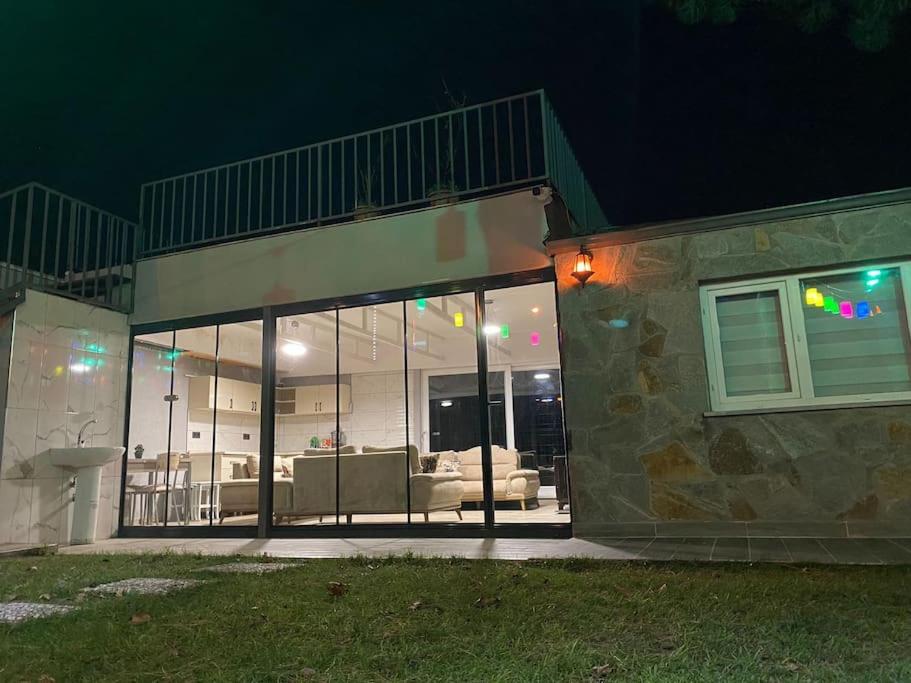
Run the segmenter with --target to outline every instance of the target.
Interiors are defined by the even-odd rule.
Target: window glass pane
[[[716,297],[716,307],[726,396],[731,397],[770,394],[789,393],[791,389],[784,338],[781,303],[778,290],[762,291]]]
[[[807,335],[807,343],[815,395],[822,397],[911,391],[911,344],[899,269],[895,268],[865,270],[847,274],[801,279],[802,303]]]

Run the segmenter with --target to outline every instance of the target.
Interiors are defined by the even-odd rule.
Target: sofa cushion
[[[246,469],[248,478],[257,479],[259,475],[259,455],[246,455]]]

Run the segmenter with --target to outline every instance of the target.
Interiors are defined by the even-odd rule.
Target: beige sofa
[[[425,521],[429,521],[429,512],[454,511],[461,520],[462,476],[459,472],[425,474],[419,472],[419,458],[416,447],[403,448],[395,449],[365,446],[360,454],[352,445],[340,448],[337,468],[341,478],[339,512],[350,524],[353,514],[394,514],[407,512],[406,472],[411,489],[411,512],[423,514]],[[336,515],[336,464],[335,449],[308,449],[299,454],[277,454],[273,461],[273,513],[277,524],[294,517]],[[232,479],[221,482],[220,521],[231,514],[255,514],[258,510],[258,456],[250,455],[245,464],[235,463]]]
[[[351,523],[353,514],[396,514],[408,512],[406,477],[411,490],[411,512],[423,514],[425,521],[429,521],[429,512],[454,511],[461,520],[460,512],[463,489],[461,472],[419,473],[419,454],[414,446],[397,448],[364,446],[361,453],[340,454],[337,464],[334,454],[320,455],[304,455],[293,459],[293,512],[288,516],[313,516],[336,515],[336,472],[340,478],[338,510]]]
[[[220,482],[219,520],[220,524],[228,515],[255,514],[259,511],[258,501],[259,455],[249,455],[245,464],[234,463],[232,479]],[[273,512],[277,518],[289,514],[292,508],[293,483],[290,475],[293,465],[293,456],[274,457],[273,464]]]
[[[540,487],[539,473],[535,470],[521,469],[518,451],[494,445],[492,449],[493,490],[495,501],[518,501],[522,509],[526,509],[528,501],[536,501]],[[445,451],[439,453],[438,471],[445,468],[446,461],[459,461],[458,470],[461,474],[464,487],[462,501],[479,502],[483,500],[483,480],[481,460],[481,450],[479,446],[465,451]]]

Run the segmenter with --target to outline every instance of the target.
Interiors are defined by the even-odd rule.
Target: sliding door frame
[[[565,523],[496,523],[494,510],[488,386],[487,346],[483,331],[485,315],[484,297],[487,290],[557,281],[554,268],[537,270],[351,296],[269,306],[226,313],[194,317],[132,326],[127,367],[127,400],[124,429],[124,446],[128,448],[134,338],[138,335],[195,327],[254,321],[263,322],[262,359],[263,379],[261,388],[259,509],[257,526],[224,526],[219,525],[166,527],[124,526],[125,477],[121,478],[119,535],[123,537],[207,538],[216,537],[334,538],[345,537],[372,538],[405,537],[469,537],[567,538],[572,536],[571,518]],[[457,294],[469,294],[475,298],[478,389],[479,395],[485,520],[483,524],[459,522],[451,523],[411,524],[400,524],[341,524],[327,525],[287,526],[274,524],[272,512],[274,440],[275,421],[274,412],[277,319],[286,316],[335,311],[342,309]],[[554,300],[559,328],[559,306],[554,286]],[[568,448],[569,435],[564,423],[564,430]],[[338,372],[335,388],[338,394]]]

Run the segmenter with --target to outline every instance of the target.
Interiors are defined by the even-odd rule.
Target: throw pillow
[[[253,455],[246,456],[246,461],[247,473],[249,478],[259,478],[259,456]]]
[[[436,471],[439,458],[439,454],[431,454],[429,455],[424,455],[420,456],[421,473],[433,473]]]
[[[284,464],[281,465],[282,471],[282,476],[286,478],[288,478],[292,477],[292,473],[288,466]]]

